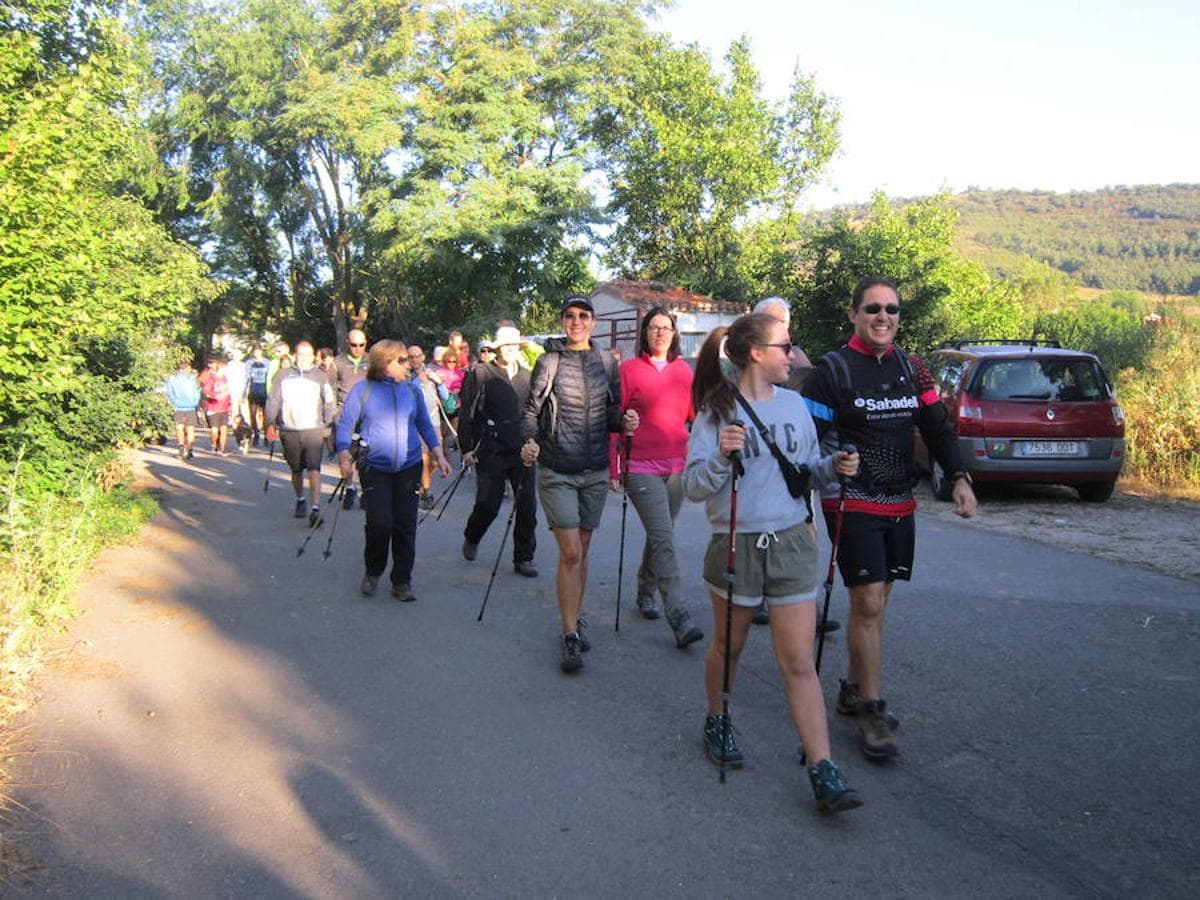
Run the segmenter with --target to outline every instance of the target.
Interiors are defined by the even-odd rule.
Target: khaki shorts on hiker
[[[580,529],[595,530],[599,526],[609,490],[609,474],[607,469],[586,470],[578,473],[561,473],[542,466],[538,475],[538,494],[541,501],[548,526],[552,529]]]
[[[803,523],[778,532],[738,533],[735,537],[735,569],[733,601],[735,606],[756,607],[765,599],[769,606],[814,601],[817,595],[818,563],[817,546],[808,526]],[[703,580],[712,592],[724,597],[728,590],[727,571],[729,538],[728,533],[712,534],[704,557]]]

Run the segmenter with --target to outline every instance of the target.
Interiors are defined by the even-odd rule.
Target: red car
[[[1124,416],[1099,360],[1090,353],[1062,348],[1053,341],[951,341],[925,357],[959,439],[961,457],[976,482],[1019,482],[1066,484],[1075,487],[1083,501],[1100,502],[1111,497],[1125,457]],[[935,495],[948,501],[951,487],[917,434],[915,450],[917,465],[930,473]]]

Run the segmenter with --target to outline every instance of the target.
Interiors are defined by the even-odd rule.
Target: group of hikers
[[[637,574],[636,608],[647,619],[665,618],[679,650],[705,638],[702,622],[685,595],[673,527],[684,498],[703,503],[712,530],[700,571],[710,595],[713,634],[702,668],[708,710],[701,738],[705,754],[725,772],[745,759],[727,705],[752,623],[767,624],[817,806],[823,813],[853,809],[863,802],[833,761],[814,645],[819,631],[838,627],[827,617],[834,558],[850,596],[847,675],[840,683],[836,709],[857,721],[861,751],[874,762],[894,758],[899,721],[882,696],[883,619],[894,581],[910,579],[915,549],[912,438],[915,427],[952,481],[955,512],[967,518],[975,513],[975,497],[932,377],[923,362],[894,345],[902,301],[894,282],[873,276],[857,283],[847,315],[853,331],[848,343],[812,364],[789,340],[789,305],[775,297],[707,335],[693,366],[681,356],[677,318],[662,306],[641,316],[635,355],[623,361],[594,345],[595,311],[588,297],[571,296],[560,309],[561,338],[543,348],[523,339],[514,322],[502,320],[473,363],[461,335],[452,335],[436,368],[427,367],[422,348],[386,338],[368,345],[361,329],[349,332],[347,351],[322,371],[308,341],[267,364],[261,380],[247,376],[247,444],[281,441],[296,495],[295,515],[320,525],[320,465],[327,447],[337,456],[343,507],[352,508],[358,480],[365,517],[363,595],[372,596],[387,572],[393,597],[411,603],[418,511],[432,508],[431,477],[453,473],[444,447],[457,446],[464,472],[475,471],[477,495],[463,532],[462,556],[470,562],[510,491],[513,572],[534,578],[538,504],[557,545],[555,584],[561,625],[560,670],[578,673],[591,646],[584,614],[590,545],[611,490],[623,493],[637,511],[646,535]],[[814,490],[833,545],[823,615],[818,614],[819,571]],[[196,404],[180,409],[170,384],[183,456],[190,457]],[[204,404],[220,395],[201,387]],[[214,451],[223,452],[213,421]]]

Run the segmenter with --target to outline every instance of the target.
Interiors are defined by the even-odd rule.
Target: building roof
[[[674,312],[713,313],[741,314],[747,311],[749,304],[713,298],[690,292],[676,285],[655,281],[614,280],[600,284],[591,294],[591,299],[601,294],[612,296],[636,308],[647,309],[655,305],[662,305]]]

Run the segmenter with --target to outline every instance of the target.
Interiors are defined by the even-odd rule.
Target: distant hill
[[[1020,256],[1028,256],[1071,275],[1085,286],[1107,290],[1122,289],[1193,295],[1200,291],[1200,185],[1177,184],[1161,186],[1119,187],[1096,191],[1064,193],[1003,191],[971,191],[951,197],[959,212],[958,232],[962,252],[1001,276],[1018,270]]]

